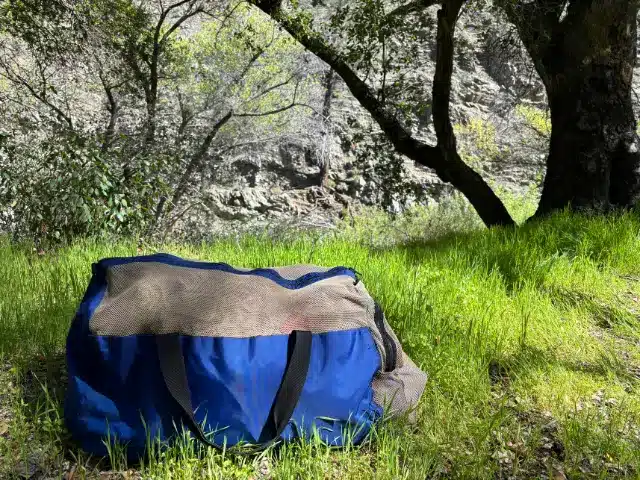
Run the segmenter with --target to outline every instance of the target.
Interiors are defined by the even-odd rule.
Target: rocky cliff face
[[[326,224],[345,214],[345,209],[364,204],[372,205],[379,202],[374,164],[355,166],[356,160],[350,144],[354,135],[353,124],[370,125],[373,121],[339,80],[335,90],[332,111],[332,133],[321,141],[324,156],[330,158],[331,168],[328,185],[321,189],[321,160],[317,149],[291,143],[277,146],[258,146],[240,153],[226,163],[217,174],[215,185],[208,188],[203,208],[186,217],[180,229],[193,231],[205,223],[205,230],[231,232],[289,221],[304,225]],[[516,109],[519,104],[546,109],[545,91],[530,61],[506,23],[489,13],[467,12],[457,26],[457,41],[452,90],[452,123],[464,126],[473,120],[487,128],[486,134],[494,139],[493,153],[476,152],[474,167],[491,182],[517,195],[538,184],[544,172],[544,163],[547,141],[535,133]],[[428,169],[405,162],[405,178],[428,191],[423,203],[435,202],[452,191],[451,186],[444,184]],[[429,97],[435,66],[435,41],[421,53],[423,59],[413,75],[426,86],[425,91]],[[436,139],[428,110],[415,131],[416,135],[433,144]],[[473,135],[466,135],[464,130],[458,134],[460,151],[469,153],[475,149]],[[435,25],[425,30],[426,38],[435,38]],[[395,201],[391,208],[398,211],[403,208]],[[640,75],[635,74],[636,83],[640,82]]]

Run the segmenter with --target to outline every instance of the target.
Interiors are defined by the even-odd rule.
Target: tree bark
[[[398,152],[419,164],[432,169],[444,181],[450,183],[465,195],[487,226],[506,225],[514,225],[514,222],[504,205],[478,173],[462,161],[458,155],[444,155],[441,146],[430,146],[414,138],[403,126],[397,117],[379,100],[374,92],[358,75],[338,52],[315,32],[310,33],[281,11],[280,2],[271,0],[252,0],[255,5],[269,15],[306,48],[330,66],[340,76],[354,96],[378,124]],[[448,106],[449,99],[447,95],[446,102]]]
[[[539,0],[517,10],[511,7],[506,9],[509,18],[515,24],[545,86],[550,106],[552,129],[546,172],[540,203],[535,216],[542,216],[567,207],[579,210],[607,211],[612,208],[630,208],[640,201],[640,154],[631,94],[633,68],[635,64],[638,5],[635,0],[595,0],[570,3],[562,18],[563,1],[555,0]]]
[[[175,190],[169,206],[169,212],[173,211],[186,192],[192,177],[195,172],[199,170],[213,141],[220,130],[233,116],[233,112],[229,111],[228,113],[214,124],[198,149],[191,158],[184,172],[181,177]]]
[[[171,214],[187,192],[193,175],[202,168],[204,160],[213,141],[220,130],[233,116],[233,112],[229,111],[225,116],[220,119],[214,124],[198,149],[191,158],[179,180],[170,201],[167,206],[168,199],[165,195],[160,199],[156,207],[153,220],[147,230],[146,235],[150,236],[156,231],[161,219]]]
[[[151,86],[146,97],[147,116],[146,125],[145,139],[144,143],[145,149],[148,149],[153,143],[155,139],[157,120],[157,77],[155,77],[155,81],[152,80]]]
[[[105,80],[101,74],[100,77],[108,101],[107,110],[109,113],[109,121],[104,133],[104,138],[101,150],[104,154],[108,151],[115,135],[116,127],[120,110],[120,105],[117,98],[114,94],[113,89]]]
[[[631,207],[638,201],[640,192],[640,158],[630,87],[622,82],[618,74],[605,66],[591,66],[588,72],[581,72],[574,76],[575,88],[550,90],[550,101],[552,128],[549,154],[547,160],[547,170],[537,215],[540,216],[568,206],[578,210],[584,209],[605,211],[612,207]]]
[[[323,140],[326,146],[328,143],[328,138],[331,134],[332,127],[331,114],[331,110],[333,98],[336,79],[334,70],[331,68],[326,72],[325,79],[325,92],[322,111],[323,133]],[[324,155],[322,159],[321,159],[319,179],[320,187],[326,187],[331,169],[331,152],[325,147]]]

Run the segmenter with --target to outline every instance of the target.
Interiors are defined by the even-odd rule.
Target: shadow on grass
[[[48,395],[52,400],[61,405],[63,400],[67,384],[66,361],[64,352],[58,351],[44,355],[38,354],[19,360],[17,365],[19,369],[21,382],[21,389],[25,403],[29,405],[35,405],[39,402],[44,401]]]
[[[20,412],[24,427],[30,431],[25,445],[15,445],[23,454],[14,467],[22,472],[20,478],[85,478],[101,478],[109,479],[121,477],[111,470],[109,457],[93,457],[81,451],[64,426],[63,418],[64,400],[68,382],[65,353],[59,350],[45,355],[31,355],[16,359],[14,364],[17,374],[20,395],[17,400],[21,403]],[[73,472],[77,473],[80,477],[74,476]]]
[[[508,292],[515,290],[525,282],[541,285],[554,264],[558,260],[572,260],[579,257],[594,263],[598,269],[605,270],[611,261],[616,262],[621,260],[621,256],[634,257],[632,244],[637,244],[637,229],[640,225],[637,218],[629,215],[572,215],[568,213],[560,213],[549,218],[528,223],[518,227],[495,227],[491,229],[461,233],[448,233],[422,241],[410,241],[403,244],[374,249],[378,254],[392,251],[405,253],[408,263],[418,266],[440,257],[450,263],[455,263],[460,267],[489,274],[493,272],[499,273]]]
[[[508,386],[512,379],[524,375],[529,371],[550,369],[557,367],[572,372],[585,374],[604,379],[608,379],[613,373],[619,380],[635,384],[640,384],[640,379],[630,371],[623,363],[611,361],[610,357],[602,357],[599,362],[569,361],[558,357],[548,350],[544,350],[533,346],[525,345],[514,354],[501,359],[492,359],[488,366],[488,374],[490,381],[493,385],[498,384]]]

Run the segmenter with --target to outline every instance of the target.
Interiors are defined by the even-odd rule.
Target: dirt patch
[[[508,428],[492,432],[491,445],[497,466],[496,478],[503,479],[521,479],[525,478],[558,479],[566,478],[563,463],[565,459],[565,448],[559,434],[558,423],[549,412],[522,411],[512,402],[507,408],[512,419]]]
[[[9,431],[9,426],[12,419],[12,414],[13,412],[11,407],[12,401],[12,393],[15,388],[13,381],[12,366],[6,362],[2,362],[0,365],[0,385],[4,386],[0,390],[0,439],[8,437]]]
[[[47,356],[41,355],[37,355],[29,358],[19,363],[20,374],[20,389],[25,403],[33,404],[46,399],[42,397],[50,396],[50,401],[62,405],[67,384],[67,376],[65,356],[63,352],[56,352]]]

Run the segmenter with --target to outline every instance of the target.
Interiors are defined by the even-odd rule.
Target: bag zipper
[[[359,272],[355,269],[351,267],[346,267],[347,270],[353,273],[354,279],[354,285],[357,285],[359,282],[360,284],[361,273]]]
[[[355,284],[359,281],[357,278],[357,273],[352,268],[344,267],[335,267],[323,272],[310,272],[295,279],[284,279],[274,268],[260,268],[249,270],[239,270],[226,263],[216,263],[184,259],[174,255],[163,253],[157,253],[143,256],[123,257],[114,257],[102,259],[98,263],[100,267],[107,268],[123,264],[141,262],[153,262],[158,261],[167,265],[211,270],[215,270],[242,275],[252,275],[259,276],[270,279],[283,287],[293,289],[300,289],[316,282],[337,276],[346,275],[354,279]]]
[[[384,323],[384,315],[382,309],[376,301],[375,306],[374,321],[381,334],[386,357],[384,371],[389,372],[395,369],[397,362],[397,351],[395,343],[387,330]]]

